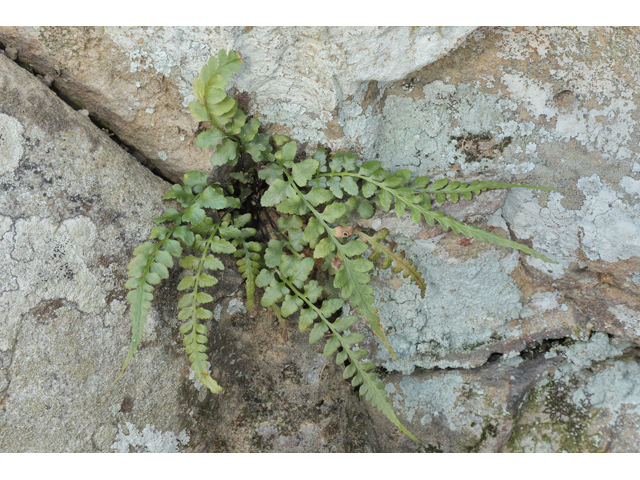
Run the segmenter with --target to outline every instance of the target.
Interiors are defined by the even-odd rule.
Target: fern
[[[396,355],[381,325],[370,282],[375,260],[383,257],[381,268],[389,268],[418,285],[424,298],[426,285],[421,273],[403,251],[396,252],[394,242],[386,244],[387,229],[369,234],[357,228],[359,218],[372,218],[377,207],[386,212],[393,208],[399,218],[408,212],[413,222],[438,223],[446,230],[500,246],[513,248],[548,262],[556,263],[526,246],[456,220],[432,208],[432,202],[458,201],[461,196],[467,199],[489,189],[524,188],[555,189],[497,182],[462,182],[419,177],[412,180],[410,170],[388,171],[377,160],[358,165],[357,155],[349,152],[330,152],[321,147],[308,159],[298,152],[298,143],[283,135],[270,136],[260,132],[259,119],[250,119],[223,90],[234,71],[239,71],[242,61],[239,53],[221,51],[204,66],[192,87],[196,99],[188,105],[192,115],[207,127],[196,139],[197,148],[212,149],[211,162],[213,166],[242,166],[244,171],[231,172],[229,185],[209,185],[205,172],[187,172],[181,185],[174,185],[163,199],[175,201],[179,208],[170,208],[157,222],[149,239],[134,251],[134,258],[129,266],[128,298],[131,303],[132,340],[120,377],[138,348],[155,286],[168,276],[175,257],[187,272],[177,287],[184,294],[178,303],[184,347],[196,377],[215,394],[223,389],[209,374],[206,350],[207,328],[202,322],[213,315],[205,306],[214,300],[205,290],[218,282],[213,274],[225,267],[217,255],[233,255],[244,280],[248,309],[253,308],[257,294],[261,305],[274,311],[286,337],[286,320],[297,315],[300,332],[310,329],[310,344],[326,339],[323,353],[327,358],[335,354],[337,364],[345,364],[343,377],[405,434],[418,441],[398,420],[372,362],[362,360],[369,352],[357,346],[365,336],[348,330],[363,318],[394,359]],[[358,315],[337,315],[348,306]],[[256,216],[251,214],[259,207],[263,210]],[[269,221],[260,225],[261,217]],[[369,257],[362,257],[370,249]]]
[[[116,381],[122,376],[140,343],[143,329],[153,297],[154,285],[159,284],[162,279],[168,278],[168,268],[173,268],[173,257],[180,258],[182,251],[179,242],[169,237],[176,236],[177,226],[171,229],[161,226],[157,226],[152,230],[149,239],[158,239],[159,243],[146,242],[137,247],[133,252],[135,256],[128,266],[128,274],[130,278],[125,284],[125,288],[130,289],[127,298],[131,304],[132,338],[129,350],[120,373]]]
[[[556,189],[551,187],[539,187],[530,185],[514,184],[490,181],[474,181],[470,184],[457,181],[451,181],[445,178],[433,182],[429,188],[425,186],[430,182],[429,177],[418,177],[413,181],[412,190],[417,193],[423,193],[435,195],[436,202],[440,204],[444,203],[447,198],[452,202],[456,204],[461,194],[464,199],[471,199],[473,194],[478,194],[489,189],[525,188],[552,191],[556,191]],[[425,187],[420,188],[423,184]]]
[[[411,281],[415,283],[420,288],[421,294],[421,298],[425,298],[426,284],[419,270],[414,266],[412,259],[406,259],[404,250],[396,254],[390,246],[386,246],[381,243],[389,233],[387,229],[383,228],[373,236],[370,236],[365,233],[360,231],[355,232],[366,241],[371,247],[373,251],[368,258],[372,261],[377,260],[382,254],[385,257],[382,263],[382,268],[387,269],[394,263],[393,273],[397,274],[402,272],[404,278],[409,277]]]
[[[218,393],[223,390],[210,376],[206,363],[207,357],[206,353],[207,327],[197,321],[200,319],[208,319],[213,316],[212,312],[201,306],[214,300],[212,296],[198,290],[202,287],[213,286],[218,282],[216,278],[206,273],[205,270],[220,270],[224,268],[222,262],[209,252],[216,253],[233,253],[235,249],[232,244],[215,235],[219,231],[220,224],[210,226],[209,237],[205,240],[197,233],[194,242],[196,249],[202,252],[199,259],[191,255],[183,257],[179,263],[182,268],[195,270],[195,275],[186,275],[177,287],[178,291],[192,290],[180,299],[178,306],[181,310],[178,315],[179,320],[186,321],[180,328],[180,332],[185,335],[183,343],[196,377],[214,393]]]

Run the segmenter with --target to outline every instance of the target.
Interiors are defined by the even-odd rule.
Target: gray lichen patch
[[[535,249],[544,253],[560,262],[560,265],[545,264],[537,259],[527,258],[527,262],[543,271],[550,272],[553,277],[559,278],[570,263],[577,261],[577,250],[582,249],[589,260],[603,260],[607,262],[615,262],[640,255],[640,204],[630,204],[623,199],[621,194],[605,183],[596,175],[578,179],[577,186],[587,197],[579,210],[566,210],[561,203],[563,196],[560,192],[551,192],[544,207],[539,204],[534,193],[530,190],[516,189],[510,192],[501,213],[519,239],[523,240],[531,238]]]
[[[434,417],[443,416],[451,430],[455,429],[454,418],[465,411],[460,405],[456,405],[456,400],[462,392],[462,388],[465,384],[459,372],[453,372],[431,378],[421,382],[408,376],[404,377],[398,385],[399,390],[392,385],[387,386],[388,390],[396,393],[393,405],[402,412],[410,423],[418,409],[424,414],[420,419],[420,423],[424,425],[431,422]]]
[[[2,119],[18,118],[25,131],[20,131],[21,153],[16,164],[0,173],[0,315],[0,403],[0,450],[10,452],[73,452],[108,451],[115,437],[114,425],[126,420],[138,425],[150,424],[165,431],[181,431],[184,427],[185,408],[179,380],[186,376],[182,369],[185,361],[168,335],[143,343],[119,384],[113,384],[128,349],[132,329],[125,302],[126,265],[133,248],[149,235],[148,221],[162,212],[161,197],[168,185],[145,169],[84,117],[74,112],[33,76],[0,54],[0,88]],[[158,304],[168,303],[161,288],[154,292]],[[155,324],[156,330],[167,322],[163,315]],[[123,397],[131,398],[123,410]]]
[[[378,127],[375,143],[365,148],[365,154],[369,159],[377,158],[388,169],[410,168],[415,174],[423,175],[429,172],[439,172],[449,169],[453,164],[460,163],[462,170],[466,173],[483,170],[494,163],[486,159],[494,157],[493,151],[477,158],[477,162],[465,162],[465,154],[456,150],[456,142],[451,140],[451,136],[458,136],[469,132],[475,134],[490,132],[504,136],[509,136],[517,132],[518,127],[512,120],[517,105],[512,101],[499,96],[480,92],[463,84],[458,85],[446,84],[439,80],[428,84],[423,87],[424,98],[416,99],[404,96],[390,95],[385,100],[380,119],[376,123]]]
[[[44,299],[50,299],[62,297],[76,303],[86,313],[96,313],[105,306],[105,297],[95,273],[89,268],[84,260],[88,255],[94,244],[96,235],[96,225],[87,217],[77,217],[66,220],[57,226],[40,218],[21,219],[16,222],[15,244],[11,256],[16,262],[10,270],[17,278],[21,291],[33,291],[35,296]]]
[[[624,412],[640,415],[640,366],[634,362],[618,360],[606,368],[596,373],[590,381],[575,392],[573,398],[574,402],[579,402],[588,397],[595,408],[607,409],[610,413],[617,416]]]
[[[118,453],[142,452],[159,453],[176,453],[180,451],[180,447],[189,443],[189,436],[185,430],[178,433],[157,431],[153,426],[147,425],[140,431],[133,424],[126,422],[128,434],[125,434],[122,427],[119,427],[116,439],[111,448],[112,451]]]
[[[402,423],[423,442],[426,451],[463,452],[492,452],[503,451],[509,438],[519,401],[544,372],[558,363],[558,359],[548,360],[540,357],[532,361],[522,361],[515,365],[509,365],[505,362],[492,362],[479,368],[437,371],[425,371],[415,372],[410,376],[394,373],[385,379],[392,403]],[[409,446],[399,443],[395,446],[402,451],[410,451]]]
[[[522,306],[521,301],[522,295],[514,281],[503,269],[496,254],[489,252],[461,263],[455,263],[437,257],[428,252],[432,242],[421,240],[408,241],[396,236],[399,248],[406,249],[407,254],[424,274],[426,285],[425,299],[421,299],[419,287],[408,282],[396,289],[389,286],[376,287],[375,293],[382,324],[389,333],[389,339],[398,357],[398,361],[392,361],[387,351],[379,348],[378,356],[384,363],[385,368],[409,374],[418,366],[423,368],[464,366],[469,367],[484,363],[488,354],[480,359],[464,358],[472,351],[499,338],[503,339],[518,336],[517,329],[513,329],[509,322],[519,317]]]
[[[605,333],[597,332],[591,336],[588,342],[577,342],[563,350],[568,361],[565,366],[560,368],[558,372],[565,372],[576,371],[579,369],[589,367],[594,362],[617,357],[623,354],[624,350],[632,345],[632,343],[618,340],[612,341]]]
[[[0,112],[0,176],[16,169],[24,152],[22,144],[24,128],[20,122],[14,118]]]
[[[630,338],[636,339],[640,338],[640,311],[632,309],[624,305],[615,305],[608,307],[609,312],[613,313],[615,317],[619,320],[627,334],[626,336]]]

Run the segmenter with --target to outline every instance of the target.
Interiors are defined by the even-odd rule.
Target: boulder
[[[424,371],[410,375],[392,374],[385,379],[392,402],[407,426],[424,443],[420,445],[394,433],[378,413],[372,412],[375,431],[386,440],[384,447],[386,451],[469,452],[637,452],[640,448],[637,426],[640,397],[640,366],[636,356],[624,352],[632,343],[609,338],[605,333],[596,333],[587,341],[547,341],[518,355],[495,357],[479,368]]]
[[[447,233],[440,229],[379,213],[367,223],[374,228],[388,227],[396,237],[392,237],[425,274],[427,289],[424,300],[416,286],[387,275],[375,288],[383,321],[399,360],[394,361],[372,336],[368,336],[373,358],[394,374],[391,388],[397,390],[401,412],[411,398],[432,398],[436,380],[413,383],[416,378],[461,375],[460,386],[488,367],[485,362],[521,358],[551,342],[591,342],[605,333],[632,352],[640,342],[640,246],[638,242],[640,219],[640,157],[636,92],[638,88],[637,28],[483,28],[472,33],[458,49],[401,81],[387,85],[382,100],[360,124],[370,126],[379,143],[367,158],[377,158],[390,169],[409,168],[415,174],[457,180],[489,179],[555,187],[559,191],[545,192],[514,188],[487,202],[462,200],[437,207],[448,214],[529,245],[560,263],[556,265]],[[616,422],[632,421],[637,402],[635,395],[622,395],[627,413],[615,406],[606,426],[597,415],[583,435],[599,435],[599,443],[565,445],[557,439],[549,441],[523,426],[507,431],[526,440],[483,446],[489,450],[589,450],[638,451],[638,432],[613,428]],[[607,372],[608,388],[616,388],[613,378],[634,377],[638,357],[617,350],[608,357],[594,357]],[[596,380],[586,371],[559,380],[548,371],[539,381],[570,385],[578,406]],[[461,399],[462,386],[450,397],[461,405],[449,427],[458,433],[445,450],[457,449],[461,425],[480,439],[482,422],[454,422],[470,412]],[[415,429],[435,440],[439,426],[428,414]],[[537,385],[526,398],[543,397],[544,385]],[[526,422],[512,408],[510,422]],[[593,416],[598,409],[584,406],[581,412]],[[433,368],[446,369],[446,373],[418,373]],[[567,424],[566,415],[551,420]],[[528,369],[526,358],[517,372]],[[403,384],[413,393],[401,393]]]
[[[169,450],[186,437],[186,412],[182,402],[180,379],[185,363],[171,338],[172,326],[155,311],[151,315],[146,343],[121,382],[113,384],[126,353],[131,326],[128,320],[128,305],[123,284],[132,249],[148,235],[148,220],[164,211],[160,197],[168,185],[134,160],[83,115],[73,110],[28,72],[0,54],[0,201],[1,235],[0,350],[1,359],[0,406],[0,452],[73,452],[110,451],[120,428],[130,425],[151,431],[149,438],[157,451]],[[157,294],[161,302],[168,292]]]

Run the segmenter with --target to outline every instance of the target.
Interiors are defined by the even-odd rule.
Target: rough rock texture
[[[160,197],[168,185],[141,166],[82,115],[72,110],[36,79],[4,56],[0,56],[0,223],[1,280],[0,289],[0,451],[109,451],[120,426],[126,421],[142,427],[148,424],[170,436],[179,435],[186,427],[180,380],[184,362],[171,342],[161,341],[159,337],[169,335],[173,328],[154,312],[150,320],[146,345],[121,383],[112,385],[126,352],[130,329],[125,289],[126,266],[133,247],[147,236],[148,226],[139,219],[154,217],[162,212]]]
[[[455,178],[491,178],[558,187],[558,192],[542,193],[516,188],[494,202],[447,202],[440,208],[452,215],[528,244],[559,262],[558,266],[445,233],[440,229],[377,215],[368,223],[373,227],[387,226],[426,275],[427,297],[421,300],[418,288],[398,280],[385,280],[376,288],[389,338],[399,358],[394,362],[382,347],[374,355],[393,375],[388,377],[398,405],[413,429],[447,452],[466,448],[471,441],[482,451],[639,451],[637,420],[637,357],[632,349],[640,344],[640,230],[640,172],[638,84],[638,29],[529,28],[525,29],[479,29],[455,52],[387,88],[377,111],[361,123],[374,126],[380,140],[379,159],[390,168],[411,168],[415,174]],[[539,378],[520,406],[498,401],[499,412],[468,405],[466,390],[487,392],[485,371],[493,369],[497,378],[504,374],[494,361],[519,363],[499,392],[483,394],[486,401],[502,397],[515,388],[529,389],[524,372],[536,371]],[[538,355],[554,341],[602,344],[605,332],[618,347],[609,349],[585,348],[586,361],[578,370],[545,365]],[[511,144],[482,158],[480,142],[459,137],[488,133],[494,146],[511,136]],[[448,423],[437,422],[431,410],[440,411],[446,403]],[[418,421],[410,405],[422,405],[424,412]],[[434,367],[447,368],[447,372],[419,373]],[[557,357],[571,356],[571,349],[558,349]],[[555,413],[553,402],[560,402],[563,413]],[[483,420],[469,416],[471,411],[483,416]]]
[[[231,296],[221,300],[214,313],[211,328],[215,333],[210,336],[212,374],[226,390],[222,395],[212,395],[199,385],[198,405],[194,412],[194,424],[191,430],[190,451],[201,452],[364,452],[379,451],[384,440],[377,437],[362,403],[352,391],[350,385],[342,380],[341,367],[322,355],[323,344],[308,345],[308,332],[300,333],[293,324],[285,338],[276,318],[259,307],[257,312],[247,312],[243,297]]]
[[[191,80],[213,49],[234,47],[242,53],[245,67],[233,85],[247,111],[263,119],[269,132],[285,133],[313,148],[316,142],[357,151],[365,161],[377,159],[390,170],[408,168],[415,174],[464,180],[485,179],[555,186],[557,193],[520,189],[486,193],[476,198],[438,207],[452,216],[529,245],[560,263],[553,266],[515,252],[458,237],[439,228],[378,212],[366,225],[391,230],[395,241],[420,268],[427,283],[427,295],[421,299],[418,288],[383,271],[374,286],[383,325],[399,358],[394,362],[364,326],[353,327],[366,334],[372,359],[385,367],[385,381],[400,420],[424,442],[421,447],[405,437],[370,405],[357,403],[332,361],[327,362],[296,332],[285,342],[265,312],[243,312],[237,288],[240,279],[229,276],[212,327],[215,372],[228,392],[218,397],[204,396],[188,383],[183,391],[193,424],[168,425],[125,419],[109,425],[113,451],[143,444],[149,436],[172,432],[164,444],[197,451],[640,451],[640,242],[640,87],[640,28],[560,28],[404,29],[255,29],[0,29],[0,41],[53,80],[53,87],[96,103],[88,110],[111,123],[130,112],[128,121],[140,131],[140,142],[112,127],[127,143],[156,162],[169,178],[207,162],[208,153],[191,151],[190,143],[197,126],[188,119],[184,106],[189,100]],[[43,273],[60,266],[29,250],[28,235],[67,235],[86,230],[81,206],[53,198],[50,226],[22,219],[19,236],[14,215],[3,214],[0,225],[16,259],[32,259]],[[28,127],[19,115],[4,111],[0,172],[2,184],[24,163]],[[90,312],[99,281],[67,288],[66,303],[43,310]],[[175,303],[168,299],[158,308],[155,323],[175,332]],[[46,282],[25,305],[34,310],[41,298],[56,300],[55,287]],[[12,208],[28,208],[39,196],[10,196]],[[19,278],[9,266],[0,273],[3,284],[15,290]],[[137,366],[160,354],[150,351],[163,336],[153,335],[148,352],[137,354]],[[14,386],[10,370],[3,366],[0,389]],[[14,314],[1,332],[18,332]],[[141,228],[125,245],[128,250],[144,235]],[[81,239],[67,244],[76,252],[86,248]],[[150,186],[146,205],[159,205]],[[372,65],[366,59],[369,51],[382,60]],[[4,354],[3,365],[10,365],[16,353]],[[139,212],[140,223],[146,224],[152,213]],[[41,167],[25,163],[29,176]],[[128,330],[120,325],[121,349]],[[169,361],[160,373],[171,376]],[[48,129],[65,128],[57,120]]]
[[[17,52],[18,61],[27,63],[81,108],[86,109],[116,133],[120,139],[140,152],[171,180],[179,182],[186,171],[212,169],[208,161],[211,153],[198,150],[192,145],[199,125],[191,117],[186,107],[193,98],[192,82],[208,59],[222,48],[240,51],[246,65],[231,85],[246,94],[242,102],[250,104],[249,112],[262,118],[264,122],[277,124],[277,133],[290,133],[303,142],[330,142],[335,147],[346,146],[341,129],[342,117],[354,115],[344,108],[369,80],[395,81],[439,58],[457,45],[474,27],[289,27],[201,27],[0,27],[0,42]]]
[[[218,451],[369,451],[379,448],[367,433],[367,420],[361,405],[321,353],[321,345],[309,346],[306,335],[297,334],[286,344],[270,316],[249,314],[236,294],[241,280],[229,258],[217,294],[216,319],[211,321],[214,373],[226,390],[213,400],[191,375],[178,330],[176,297],[177,275],[157,290],[140,348],[122,379],[113,385],[128,349],[131,328],[124,284],[132,250],[148,236],[152,218],[161,215],[165,208],[160,200],[169,185],[148,171],[91,123],[87,117],[71,109],[28,72],[0,54],[0,452]]]

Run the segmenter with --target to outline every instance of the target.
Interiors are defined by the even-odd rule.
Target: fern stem
[[[369,260],[374,260],[381,254],[385,256],[385,260],[382,264],[382,268],[390,268],[392,260],[396,264],[393,272],[397,274],[402,270],[404,279],[408,277],[420,288],[421,294],[421,298],[425,298],[426,284],[419,271],[413,264],[412,260],[404,258],[404,250],[398,254],[394,252],[393,249],[386,246],[379,242],[377,236],[372,237],[363,232],[355,229],[354,233],[364,239],[371,247],[375,251],[369,256]],[[379,232],[383,239],[388,233],[388,229],[384,229]]]
[[[282,232],[280,230],[266,210],[261,210],[264,214],[276,234],[279,235],[282,241],[289,249],[294,255],[301,259],[306,258],[302,254],[296,251],[289,242],[288,237]]]

